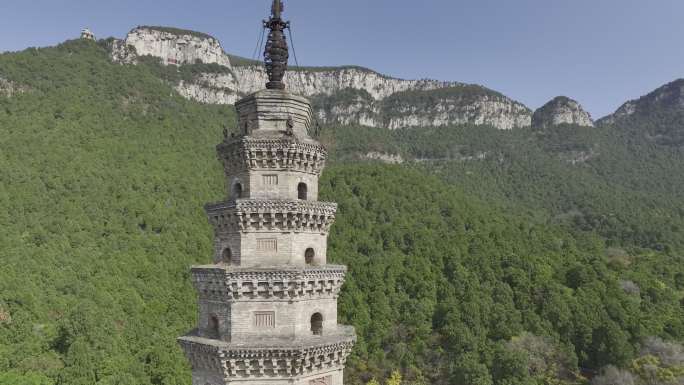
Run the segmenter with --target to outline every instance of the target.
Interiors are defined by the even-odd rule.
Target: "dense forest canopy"
[[[330,261],[349,265],[349,275],[340,300],[340,321],[356,326],[359,340],[347,368],[347,383],[466,384],[550,384],[597,383],[677,384],[684,375],[684,171],[684,114],[656,109],[648,116],[594,129],[568,126],[542,131],[527,129],[500,131],[483,125],[389,130],[364,127],[324,127],[320,135],[333,157],[321,180],[322,199],[339,202],[339,213],[329,239]],[[114,65],[109,60],[105,42],[71,41],[59,46],[0,55],[0,76],[21,86],[22,93],[0,99],[0,383],[25,385],[190,384],[189,368],[174,339],[195,325],[196,302],[187,267],[210,261],[212,239],[201,205],[223,196],[222,172],[213,152],[224,125],[235,126],[232,107],[201,105],[181,98],[164,79],[189,76],[198,68],[168,69],[148,60],[137,66]],[[405,164],[389,165],[364,159],[371,152],[401,155]]]

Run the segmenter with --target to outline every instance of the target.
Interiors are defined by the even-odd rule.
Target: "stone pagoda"
[[[281,18],[283,7],[282,0],[274,0],[272,15],[263,25],[270,30],[266,46],[265,64],[269,79],[266,88],[236,102],[240,135],[229,137],[224,131],[224,141],[216,148],[225,173],[227,201],[204,206],[214,230],[214,264],[191,267],[193,283],[198,293],[198,327],[178,340],[192,365],[192,385],[252,384],[257,385],[342,385],[344,365],[356,339],[354,328],[337,324],[337,301],[347,267],[327,264],[326,252],[329,229],[335,219],[336,203],[318,202],[318,179],[324,167],[327,155],[326,149],[311,137],[313,115],[309,100],[286,91],[283,81],[289,55],[284,31],[290,25]]]

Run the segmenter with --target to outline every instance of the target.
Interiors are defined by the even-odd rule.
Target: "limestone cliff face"
[[[401,155],[388,153],[384,153],[374,151],[366,153],[361,157],[365,159],[378,161],[383,163],[392,164],[401,164],[405,162],[405,161]]]
[[[110,54],[112,61],[116,63],[123,64],[137,64],[137,54],[135,48],[127,45],[125,40],[115,39],[111,41]]]
[[[381,109],[381,105],[365,90],[361,89],[348,88],[340,91],[340,92],[329,95],[320,94],[311,98],[313,107],[319,122],[324,123],[347,125],[356,124],[373,127],[378,127],[383,125]]]
[[[384,101],[383,111],[386,118],[386,126],[392,129],[416,126],[441,126],[453,124],[466,124],[489,125],[502,129],[508,129],[529,126],[531,121],[531,111],[525,106],[508,98],[503,95],[480,86],[470,85],[461,85],[455,87],[445,88],[432,91],[412,91],[396,94]]]
[[[185,98],[208,104],[234,104],[241,96],[237,79],[231,71],[226,73],[201,73],[189,81],[182,81],[174,87],[179,94]]]
[[[395,129],[414,126],[439,126],[464,123],[492,125],[501,129],[530,126],[532,112],[523,105],[484,87],[425,79],[419,80],[407,80],[392,78],[361,67],[308,68],[290,68],[285,79],[290,91],[313,99],[317,117],[324,123],[354,124]],[[235,57],[232,64],[230,57],[224,53],[218,41],[206,34],[163,27],[139,27],[132,30],[123,41],[115,40],[112,44],[112,59],[118,63],[135,64],[139,56],[150,55],[161,59],[162,64],[195,65],[200,62],[204,64],[216,64],[229,70],[218,73],[195,73],[191,79],[186,78],[174,84],[176,90],[184,97],[204,103],[219,104],[232,104],[242,97],[264,88],[267,78],[263,66]]]
[[[438,126],[467,123],[491,125],[501,129],[529,126],[531,122],[531,111],[523,105],[495,92],[482,87],[452,82],[442,82],[431,80],[406,80],[390,78],[365,69],[353,67],[343,67],[322,70],[318,69],[291,71],[284,78],[292,92],[312,98],[317,116],[322,123],[353,124],[394,129],[415,126]],[[181,83],[175,87],[181,95],[204,103],[231,104],[243,96],[264,88],[266,76],[262,68],[250,66],[235,66],[231,69],[234,76],[217,76],[210,74],[202,74],[191,81]],[[476,96],[466,94],[475,89],[479,91]]]
[[[619,120],[633,116],[637,111],[638,100],[632,100],[626,102],[621,106],[612,114],[600,119],[598,122],[600,124],[612,124]]]
[[[625,103],[612,114],[605,117],[599,120],[599,124],[612,124],[622,120],[628,119],[634,116],[647,115],[656,111],[667,111],[684,112],[684,79],[678,79],[661,87],[646,95],[636,100],[632,100]]]
[[[496,92],[479,86],[461,84],[452,87],[421,91],[406,91],[396,93],[382,100],[375,100],[366,91],[349,89],[328,97],[314,97],[314,104],[320,121],[327,123],[342,124],[357,124],[394,129],[409,127],[442,126],[456,124],[490,125],[502,129],[530,126],[531,112],[527,107]]]
[[[581,126],[593,127],[594,123],[589,113],[584,110],[580,104],[576,101],[564,96],[558,96],[550,101],[533,113],[532,120],[532,126],[539,128],[547,128],[563,124],[575,124]]]
[[[113,53],[113,58],[130,58],[130,52],[122,52],[122,50],[133,48],[138,56],[143,56],[147,55],[160,58],[163,64],[173,64],[177,65],[203,63],[207,64],[214,63],[230,68],[230,60],[223,50],[218,40],[208,35],[196,32],[164,27],[152,27],[142,26],[130,31],[123,43],[115,43],[117,49]]]
[[[415,126],[438,126],[467,123],[492,125],[501,129],[530,126],[531,111],[525,106],[486,88],[455,82],[444,82],[426,79],[420,80],[407,80],[392,78],[361,67],[340,67],[323,69],[295,70],[289,72],[286,77],[287,86],[294,92],[312,98],[318,118],[324,123],[353,124],[394,129]],[[247,94],[262,87],[266,80],[266,75],[262,68],[254,66],[235,66],[234,71],[240,80],[240,91]]]
[[[395,79],[361,67],[338,67],[325,69],[317,68],[298,70],[291,68],[284,79],[291,91],[309,97],[320,95],[331,95],[337,92],[348,89],[365,90],[373,99],[380,100],[388,97],[398,92],[413,90],[431,90],[459,85],[461,83],[451,82],[444,82],[426,79],[418,80],[411,80]],[[241,80],[240,91],[246,94],[255,92],[262,88],[267,81],[267,77],[263,67],[255,66],[236,66],[233,70]]]
[[[9,80],[0,77],[0,96],[7,97],[11,97],[18,94],[23,93],[27,91],[27,87],[18,84]]]

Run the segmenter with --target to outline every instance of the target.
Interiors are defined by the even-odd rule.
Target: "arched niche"
[[[227,264],[231,264],[232,262],[232,252],[230,248],[228,247],[226,247],[223,251],[221,257],[221,262]]]
[[[243,192],[243,187],[241,182],[236,182],[233,184],[232,191],[232,198],[234,199],[238,199],[243,198],[244,190]]]
[[[219,338],[219,322],[218,318],[215,314],[211,314],[209,317],[208,324],[208,334],[210,338],[217,339]]]
[[[308,265],[314,265],[315,261],[315,250],[312,248],[307,248],[305,251],[304,255],[305,259],[305,264]]]
[[[221,255],[221,261],[219,262],[233,266],[239,266],[240,264],[239,257],[233,253],[230,247],[225,247],[222,252]]]
[[[323,329],[323,318],[322,314],[317,312],[318,313],[314,313],[311,317],[310,324],[310,329],[313,335],[322,335]]]
[[[298,195],[298,199],[303,200],[307,200],[308,190],[306,183],[302,182],[301,181],[298,185],[297,189]]]

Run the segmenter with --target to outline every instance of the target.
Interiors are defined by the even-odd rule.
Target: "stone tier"
[[[313,121],[313,113],[310,103],[306,98],[281,90],[261,90],[236,102],[235,106],[238,116],[238,126],[242,134],[257,137],[270,137],[284,135],[307,139],[311,130]]]
[[[327,157],[327,151],[323,146],[312,140],[303,141],[293,137],[279,138],[257,138],[246,136],[224,142],[217,146],[217,153],[224,166],[225,174],[229,176],[242,172],[272,170],[280,171],[287,170],[307,173],[319,176],[324,168]]]
[[[199,294],[200,299],[204,299],[233,302],[253,299],[260,300],[284,300],[288,301],[327,297],[336,298],[341,290],[347,270],[346,266],[331,265],[312,267],[286,267],[266,269],[250,269],[219,265],[208,265],[192,267],[193,283]]]
[[[335,219],[337,204],[325,202],[294,200],[263,200],[240,199],[231,201],[209,204],[205,208],[209,221],[214,227],[216,234],[223,233],[235,233],[248,231],[308,232],[327,234]]]
[[[195,370],[217,373],[226,380],[255,379],[261,378],[266,379],[293,378],[315,374],[337,369],[342,369],[352,349],[356,339],[353,326],[339,327],[339,334],[327,336],[317,336],[304,339],[297,339],[278,345],[267,343],[233,344],[217,340],[203,338],[192,334],[177,339]]]

